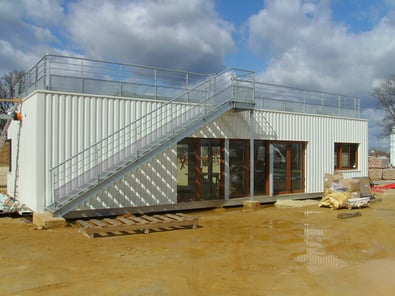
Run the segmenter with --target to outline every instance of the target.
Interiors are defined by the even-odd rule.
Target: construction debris
[[[309,206],[316,206],[320,203],[316,200],[310,200],[312,199],[303,200],[296,200],[285,199],[281,200],[277,200],[274,205],[277,207],[283,207],[287,208],[291,207],[295,208]]]
[[[362,215],[361,213],[357,211],[358,212],[351,212],[345,213],[341,213],[337,215],[337,218],[342,219],[346,219],[356,217],[358,217]]]
[[[2,193],[0,193],[0,213],[3,214],[19,213],[21,215],[30,214],[33,212],[23,204],[22,204],[17,200],[9,196]]]
[[[335,175],[325,174],[324,185],[324,195],[319,205],[321,207],[329,207],[333,209],[338,209],[345,208],[352,209],[359,208],[357,209],[368,207],[371,200],[375,198],[372,193],[370,189],[370,184],[368,178],[357,178],[343,179],[342,174],[336,173]]]
[[[197,228],[199,218],[181,213],[175,214],[155,215],[151,216],[145,215],[141,216],[127,215],[121,216],[114,219],[104,218],[106,219],[91,219],[86,221],[82,220],[77,220],[76,223],[79,227],[79,231],[86,236],[90,238],[94,238],[96,234],[108,235],[109,234],[123,234],[138,231],[145,233],[149,233],[150,230],[168,230],[179,229],[188,226],[192,226],[192,228]]]
[[[351,196],[351,192],[335,192],[327,194],[324,196],[319,204],[319,207],[329,207],[333,209],[336,209],[347,208],[347,204],[348,198],[349,200]]]

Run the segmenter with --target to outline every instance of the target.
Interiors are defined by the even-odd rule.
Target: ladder
[[[14,198],[17,199],[18,195],[18,186],[19,168],[19,154],[20,140],[20,136],[21,132],[22,122],[19,122],[19,126],[18,130],[17,139],[16,158],[15,163],[15,172],[14,191]]]
[[[3,147],[7,140],[7,132],[10,125],[12,121],[12,119],[7,119],[6,123],[4,127],[0,136],[0,151],[1,151]]]

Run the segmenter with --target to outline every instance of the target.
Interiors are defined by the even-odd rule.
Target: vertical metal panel
[[[306,193],[323,192],[323,180],[325,173],[334,173],[334,142],[359,143],[359,165],[357,170],[344,171],[344,175],[352,177],[357,176],[367,176],[368,171],[367,164],[367,121],[365,120],[324,116],[309,114],[266,111],[260,110],[256,112],[256,122],[255,138],[258,139],[276,141],[296,141],[305,142],[306,146],[305,163],[305,172],[306,180],[305,189]],[[219,133],[213,133],[212,130],[219,130],[229,138],[235,138],[248,139],[249,129],[248,112],[229,112],[218,119],[210,123],[204,128],[194,133],[193,137],[214,137]]]
[[[45,139],[46,162],[45,167],[46,171],[75,153],[84,149],[107,136],[115,130],[142,116],[144,112],[156,109],[162,103],[145,100],[110,97],[97,97],[57,93],[46,93],[40,97],[45,100],[46,112],[40,120],[46,122],[44,131]],[[333,151],[335,142],[344,142],[359,143],[359,169],[345,172],[347,176],[362,176],[367,175],[367,121],[363,120],[303,114],[255,110],[255,139],[278,141],[302,141],[306,143],[306,192],[321,192],[324,174],[333,172]],[[86,208],[112,205],[117,206],[126,206],[176,203],[176,148],[173,147],[121,181],[86,204]],[[192,135],[196,137],[225,138],[249,139],[250,124],[248,112],[236,112],[230,111],[206,126]],[[186,110],[186,106],[181,104],[177,106],[170,106],[163,116],[166,121],[169,115],[180,115]],[[30,104],[23,104],[32,114],[35,100],[39,100],[40,92],[30,99]],[[24,143],[20,149],[29,149],[29,143]],[[47,180],[46,184],[51,183]]]
[[[162,155],[155,158],[134,172],[124,178],[112,187],[102,192],[97,196],[87,201],[79,207],[80,210],[111,207],[122,207],[145,206],[163,204],[173,204],[177,203],[177,197],[176,193],[177,183],[176,177],[177,169],[175,165],[177,161],[176,156],[176,145]]]
[[[58,93],[46,93],[45,100],[48,112],[44,114],[46,121],[51,123],[46,126],[46,150],[51,151],[46,157],[46,171],[78,152],[86,148],[147,113],[159,107],[162,103],[158,101],[144,101],[137,99],[133,99],[110,97],[99,97],[75,95]],[[176,151],[173,156],[167,156],[163,159],[155,162],[160,164],[155,166],[149,163],[149,168],[145,167],[137,171],[134,177],[130,176],[129,180],[121,182],[100,195],[108,197],[99,203],[105,205],[120,203],[112,198],[118,192],[117,198],[122,197],[124,203],[133,203],[141,205],[146,205],[154,203],[174,203],[176,198],[176,170],[172,173],[170,157],[173,157],[176,164]],[[179,114],[186,107],[181,105],[168,108],[169,114]],[[154,197],[142,197],[143,192],[156,192]],[[163,169],[168,175],[175,174],[170,177],[163,177]],[[132,198],[126,197],[134,194],[138,194]],[[129,188],[137,188],[135,193]],[[160,189],[163,185],[165,190]],[[142,200],[138,201],[140,195]],[[90,203],[89,207],[94,206]]]

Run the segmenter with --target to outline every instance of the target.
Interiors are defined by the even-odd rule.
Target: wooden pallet
[[[199,218],[181,213],[176,214],[171,214],[147,216],[148,215],[138,216],[123,216],[112,219],[107,218],[105,219],[91,219],[86,221],[82,220],[77,220],[76,223],[79,227],[79,232],[90,238],[94,238],[96,234],[102,234],[109,235],[110,233],[115,234],[124,234],[132,232],[141,231],[147,234],[152,230],[168,230],[186,227],[187,226],[192,226],[192,228],[197,228]]]

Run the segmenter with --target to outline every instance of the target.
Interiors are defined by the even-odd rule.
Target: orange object
[[[13,117],[13,119],[18,121],[22,121],[22,114],[19,112],[14,112]]]

